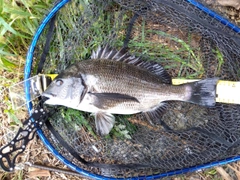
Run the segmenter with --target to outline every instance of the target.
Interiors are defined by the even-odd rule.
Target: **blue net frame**
[[[63,0],[56,4],[42,21],[33,38],[31,44],[27,53],[25,69],[24,70],[24,80],[30,78],[34,51],[38,40],[45,27],[52,17],[63,7],[71,0]],[[198,171],[204,169],[209,168],[220,165],[224,165],[230,163],[235,162],[240,160],[240,155],[233,157],[229,158],[218,161],[205,164],[188,168],[168,172],[155,175],[135,177],[129,179],[156,179],[165,177],[169,176],[178,175],[186,173]],[[73,170],[87,177],[95,179],[116,179],[116,178],[101,176],[102,175],[97,175],[83,169],[82,169],[66,159],[54,148],[47,138],[43,133],[41,129],[37,130],[38,135],[49,151],[63,163]],[[209,15],[223,24],[227,26],[235,32],[240,33],[240,28],[218,14],[196,1],[192,0],[185,0],[189,3],[193,5]],[[31,116],[32,105],[30,94],[30,82],[25,80],[25,91],[27,103],[27,108]],[[117,178],[118,179],[124,179],[122,178]]]

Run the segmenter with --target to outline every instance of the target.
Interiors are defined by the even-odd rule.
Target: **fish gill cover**
[[[90,58],[92,51],[103,45],[107,44],[116,49],[127,47],[130,54],[137,56],[146,61],[152,61],[160,63],[172,78],[182,77],[190,79],[194,78],[201,79],[217,77],[223,80],[240,81],[240,41],[239,34],[190,3],[184,0],[140,0],[74,0],[66,4],[56,15],[55,20],[51,20],[44,30],[38,41],[34,54],[34,61],[32,67],[32,75],[39,73],[60,73],[72,64]],[[187,168],[221,160],[238,155],[240,151],[239,147],[240,129],[240,105],[217,103],[213,108],[205,107],[189,103],[172,101],[159,121],[152,124],[143,116],[126,116],[120,115],[116,116],[116,122],[109,135],[101,137],[97,134],[93,115],[61,106],[46,106],[49,110],[56,111],[49,119],[49,121],[62,138],[84,161],[78,161],[54,136],[44,125],[43,130],[44,134],[57,151],[68,160],[84,170],[99,175],[116,178],[127,178],[159,174]]]

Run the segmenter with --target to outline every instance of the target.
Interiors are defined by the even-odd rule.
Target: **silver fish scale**
[[[82,61],[77,64],[76,65],[79,70],[78,72],[87,75],[92,75],[98,79],[95,84],[88,84],[88,82],[84,82],[89,86],[91,92],[104,93],[117,93],[122,94],[129,95],[136,98],[140,103],[134,102],[126,102],[119,107],[126,109],[138,109],[139,111],[151,109],[154,107],[158,106],[161,101],[168,100],[172,100],[176,99],[180,97],[184,94],[184,90],[182,86],[176,87],[169,85],[163,84],[160,78],[149,72],[138,67],[124,63],[115,61],[107,60],[89,60],[87,61]],[[115,102],[109,102],[109,106],[113,105]]]

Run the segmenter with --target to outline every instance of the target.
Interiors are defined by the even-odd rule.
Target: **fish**
[[[97,133],[102,136],[109,134],[115,123],[115,118],[114,114],[121,114],[128,115],[140,113],[144,114],[150,123],[154,122],[150,119],[160,119],[164,111],[166,111],[170,101],[183,101],[209,107],[215,106],[216,100],[216,85],[219,78],[209,78],[181,85],[172,85],[170,76],[159,63],[152,61],[145,61],[138,57],[132,55],[123,48],[119,50],[112,48],[108,45],[99,47],[94,51],[89,59],[80,61],[71,65],[60,73],[51,83],[41,96],[47,97],[46,104],[55,105],[60,105],[94,114],[96,129]]]

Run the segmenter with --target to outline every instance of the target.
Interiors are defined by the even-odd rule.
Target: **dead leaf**
[[[36,168],[32,167],[29,167],[28,171],[29,171],[28,175],[30,178],[39,177],[47,177],[51,176],[51,175],[50,171]]]

